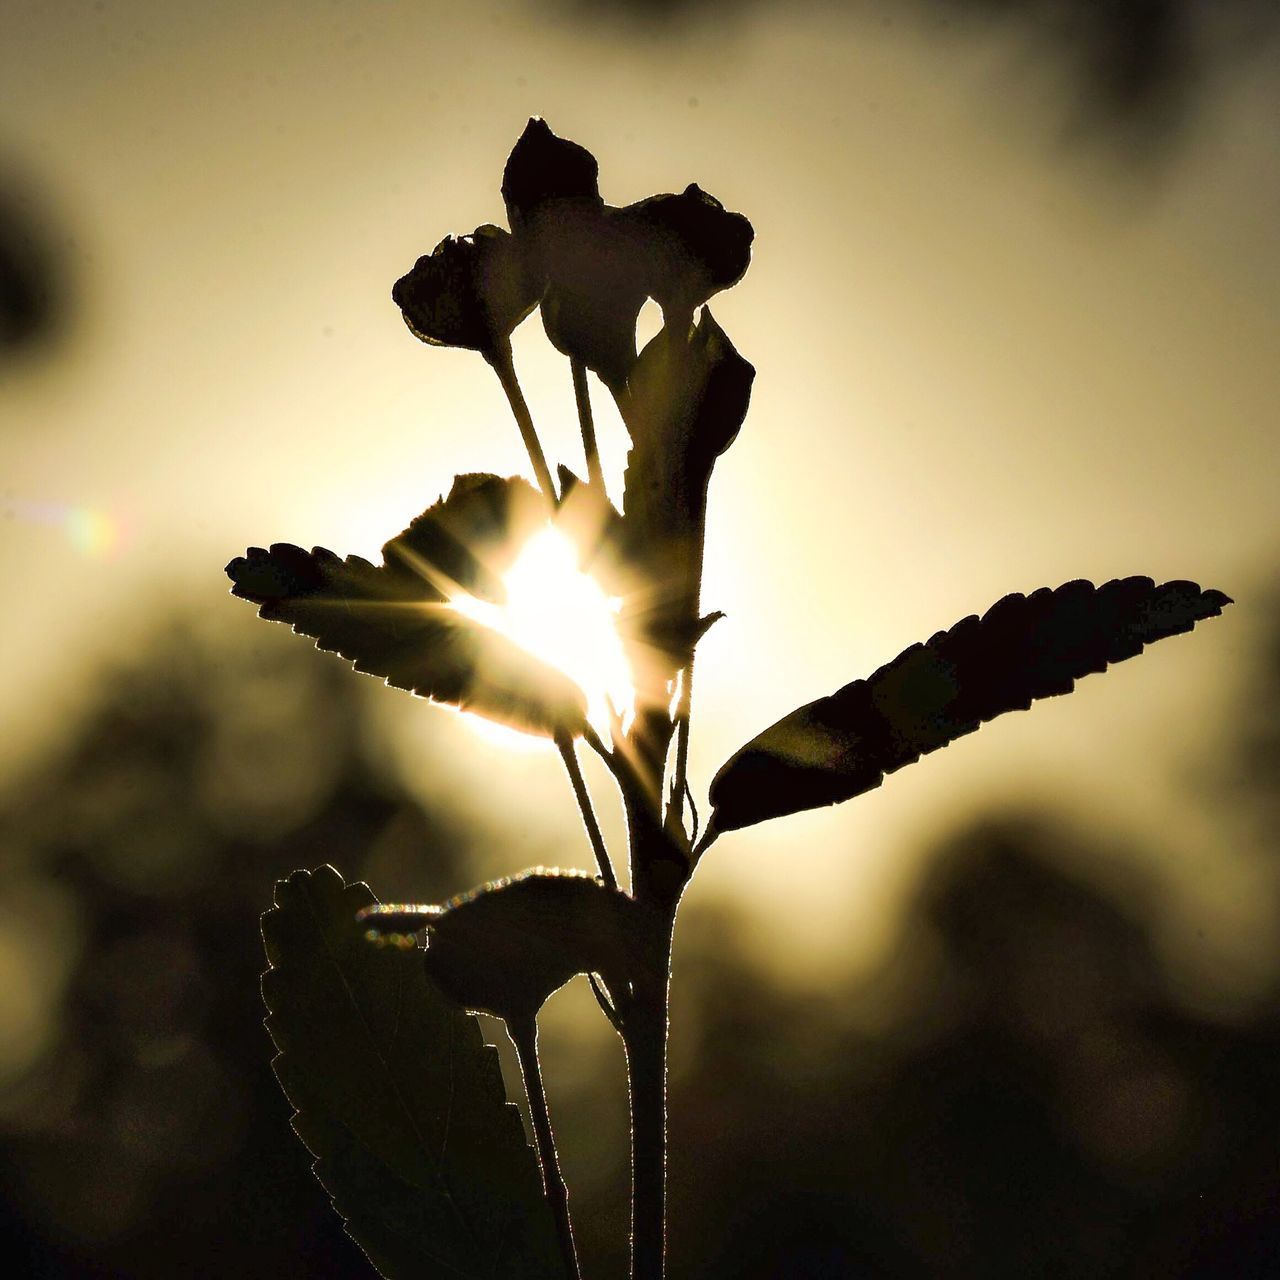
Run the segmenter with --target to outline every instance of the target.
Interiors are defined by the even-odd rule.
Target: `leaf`
[[[1150,578],[1131,577],[1096,587],[1084,580],[1002,598],[980,619],[974,615],[908,649],[872,675],[790,713],[741,748],[720,770],[710,788],[713,829],[723,831],[748,826],[777,816],[847,800],[881,784],[885,774],[912,763],[1006,711],[1029,708],[1033,700],[1071,692],[1077,679],[1140,653],[1145,644],[1192,629],[1196,622],[1220,614],[1229,597],[1181,580],[1156,586]]]
[[[586,698],[575,683],[504,636],[456,609],[449,601],[463,592],[498,603],[504,596],[501,574],[546,515],[537,494],[523,481],[476,474],[457,478],[449,497],[436,504],[384,547],[381,567],[355,556],[344,559],[320,547],[309,552],[288,543],[252,549],[226,566],[236,595],[258,605],[261,618],[285,623],[316,640],[317,647],[350,659],[358,671],[386,678],[387,683],[439,702],[453,704],[525,731],[549,735],[580,732],[585,724]]]
[[[453,1008],[425,977],[418,952],[371,944],[355,916],[376,901],[365,884],[346,885],[333,867],[323,867],[277,882],[274,908],[263,916],[262,930],[270,967],[261,984],[269,1013],[266,1025],[279,1052],[272,1065],[295,1112],[292,1125],[316,1160],[314,1169],[351,1235],[383,1275],[393,1278],[509,1276],[527,1280],[557,1280],[564,1275],[534,1156],[526,1142],[518,1111],[505,1098],[496,1052],[484,1043],[476,1019]]]
[[[615,990],[631,980],[630,948],[642,934],[640,909],[633,900],[582,872],[537,870],[485,885],[438,908],[390,906],[374,909],[365,917],[375,928],[414,931],[425,926],[429,929],[425,961],[427,972],[439,989],[462,1007],[517,1021],[534,1016],[548,997],[578,973],[600,973]]]

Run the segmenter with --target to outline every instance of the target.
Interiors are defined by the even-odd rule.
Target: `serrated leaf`
[[[477,1020],[453,1007],[428,981],[418,951],[372,944],[355,917],[376,900],[364,884],[347,885],[332,867],[323,867],[278,881],[274,908],[263,916],[262,930],[270,967],[262,979],[268,1029],[279,1053],[272,1065],[295,1112],[293,1127],[316,1159],[315,1170],[352,1236],[384,1276],[397,1280],[450,1276],[562,1280],[563,1270],[533,1151],[526,1143],[518,1111],[506,1099],[495,1050],[484,1043]]]
[[[585,724],[586,697],[573,681],[493,629],[453,607],[450,601],[463,592],[495,602],[503,598],[501,575],[546,514],[536,493],[523,481],[476,474],[457,478],[449,497],[436,504],[384,547],[381,567],[354,555],[343,559],[323,548],[303,549],[288,543],[252,549],[226,566],[236,595],[259,605],[259,616],[291,625],[296,632],[315,638],[318,648],[339,653],[362,672],[382,677],[391,685],[437,701],[452,704],[525,731],[549,735],[580,732]]]
[[[601,973],[612,986],[629,982],[631,950],[641,932],[640,909],[633,900],[582,872],[537,870],[486,884],[435,909],[390,905],[367,914],[367,922],[376,928],[415,931],[424,927],[429,929],[425,961],[427,972],[438,987],[460,1006],[515,1021],[533,1017],[551,994],[579,973]]]
[[[1186,581],[1174,581],[1158,586],[1148,577],[1131,577],[1096,588],[1086,580],[1004,597],[980,618],[973,614],[923,644],[914,645],[878,671],[785,716],[734,754],[715,776],[710,792],[714,830],[732,830],[789,813],[844,801],[880,785],[885,775],[979,728],[981,724],[1006,711],[1029,708],[1033,700],[1071,692],[1077,679],[1140,653],[1147,643],[1190,630],[1199,621],[1219,614],[1230,598]]]

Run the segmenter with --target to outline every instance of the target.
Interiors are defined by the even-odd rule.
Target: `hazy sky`
[[[744,282],[713,309],[758,374],[752,416],[714,478],[705,605],[728,612],[701,649],[692,770],[699,796],[723,757],[776,716],[855,677],[1009,590],[1134,573],[1193,578],[1240,598],[1229,617],[900,774],[858,804],[786,820],[721,842],[700,876],[708,894],[741,877],[781,930],[810,910],[842,948],[875,947],[877,922],[914,867],[906,852],[977,797],[1028,795],[1139,829],[1163,806],[1181,803],[1168,874],[1213,915],[1222,957],[1247,949],[1254,873],[1207,838],[1185,771],[1213,748],[1205,724],[1241,672],[1280,551],[1275,405],[1280,398],[1280,80],[1273,56],[1242,64],[1213,88],[1167,165],[1139,178],[1133,156],[1100,140],[1064,144],[1070,90],[1009,31],[950,39],[817,8],[761,11],[728,37],[712,25],[645,40],[532,3],[456,5],[171,3],[7,3],[0,12],[0,180],[27,184],[50,210],[79,304],[63,346],[0,370],[0,570],[8,587],[0,707],[9,766],[66,723],[95,659],[154,609],[191,602],[255,626],[249,610],[226,600],[222,564],[249,543],[288,540],[369,554],[466,470],[522,471],[525,458],[495,382],[478,357],[415,344],[388,298],[391,282],[444,234],[501,218],[500,166],[530,113],[596,151],[605,194],[617,204],[696,181],[755,222],[757,256]],[[494,871],[548,859],[587,864],[570,816],[544,812],[554,756],[502,758],[512,795]],[[445,781],[490,785],[497,747],[473,741],[454,716],[387,694],[388,714]],[[547,444],[576,464],[569,376],[533,321],[517,335],[517,359]],[[622,430],[602,412],[606,460],[621,477]],[[785,888],[801,905],[772,905]]]

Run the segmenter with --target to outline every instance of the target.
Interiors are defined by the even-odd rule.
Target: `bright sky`
[[[606,196],[618,204],[695,181],[754,220],[757,257],[744,282],[713,309],[758,374],[752,416],[714,479],[705,607],[727,611],[701,649],[692,767],[699,796],[719,763],[758,728],[1004,594],[1081,576],[1192,577],[1241,599],[1229,618],[1086,685],[1072,698],[1005,721],[900,775],[858,804],[787,820],[721,841],[693,893],[742,891],[800,958],[874,953],[927,838],[988,797],[1039,797],[1072,814],[1142,830],[1166,809],[1172,911],[1207,910],[1217,939],[1206,965],[1243,963],[1256,921],[1256,871],[1231,861],[1184,790],[1185,770],[1212,749],[1204,727],[1243,668],[1280,543],[1275,407],[1280,401],[1280,76],[1260,60],[1220,87],[1158,184],[1129,182],[1117,154],[1055,145],[1061,105],[1005,37],[942,41],[794,5],[762,14],[728,43],[689,32],[675,45],[573,26],[534,3],[346,5],[128,2],[57,6],[9,1],[0,20],[0,173],[29,173],[71,237],[84,311],[60,357],[0,373],[0,569],[7,587],[0,708],[7,765],[63,724],[110,632],[173,600],[229,610],[221,566],[247,544],[286,539],[370,555],[465,470],[524,471],[524,454],[495,382],[479,358],[415,344],[389,300],[390,283],[444,234],[501,218],[500,168],[527,115],[536,113],[598,154]],[[407,744],[407,772],[472,794],[499,781],[510,794],[475,798],[476,815],[495,825],[494,874],[545,860],[589,864],[570,806],[549,813],[555,755],[511,756],[467,733],[457,717],[387,694],[388,716]],[[577,466],[569,377],[533,323],[518,334],[517,360],[549,450]],[[606,465],[621,476],[622,430],[601,410]]]

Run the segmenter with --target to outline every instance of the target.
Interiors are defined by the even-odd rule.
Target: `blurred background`
[[[501,218],[500,167],[530,113],[593,149],[615,204],[696,181],[756,224],[756,262],[714,312],[758,372],[752,415],[713,483],[705,605],[728,612],[701,647],[691,770],[698,801],[722,759],[764,725],[1012,590],[1135,573],[1196,579],[1238,599],[1224,618],[924,761],[855,803],[725,837],[698,871],[677,935],[672,1077],[673,1275],[726,1277],[1280,1275],[1280,523],[1274,407],[1280,392],[1280,17],[1264,0],[883,0],[276,4],[6,3],[0,9],[0,563],[7,593],[0,657],[0,1242],[21,1275],[60,1277],[366,1276],[291,1134],[260,1021],[258,920],[279,874],[329,861],[385,898],[438,898],[528,865],[591,865],[554,753],[479,734],[462,718],[359,679],[228,599],[222,565],[249,544],[288,540],[369,555],[467,470],[522,471],[525,457],[494,380],[475,356],[415,344],[389,299],[390,283],[444,234]],[[625,1273],[626,1121],[621,1052],[578,983],[547,1006],[543,1052],[589,1274]],[[517,362],[549,450],[577,465],[570,379],[533,320],[516,334]],[[620,491],[624,433],[597,398],[605,460]],[[608,835],[622,829],[594,772]]]

